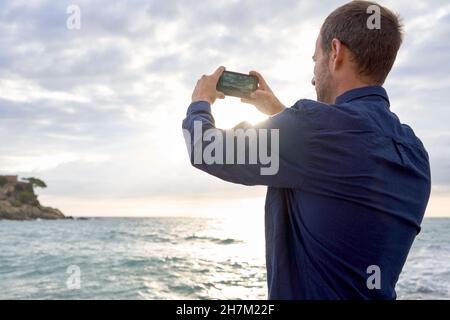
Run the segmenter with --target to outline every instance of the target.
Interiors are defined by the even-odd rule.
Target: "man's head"
[[[350,89],[370,85],[382,85],[391,69],[402,41],[402,27],[398,16],[389,10],[373,2],[365,1],[353,1],[336,9],[325,19],[316,43],[316,47],[313,59],[315,63],[314,76],[311,83],[316,86],[317,100],[327,103],[333,103],[337,96]],[[379,28],[371,26],[368,21],[375,13],[367,9],[374,5],[378,6],[380,14]]]

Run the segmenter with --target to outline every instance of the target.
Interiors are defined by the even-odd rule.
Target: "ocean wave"
[[[243,243],[243,242],[244,241],[230,238],[223,239],[219,238],[204,236],[199,236],[193,235],[191,236],[185,237],[184,240],[189,241],[203,241],[212,242],[218,244],[226,245],[230,244],[234,244]]]
[[[132,232],[126,231],[110,230],[104,237],[111,240],[114,239],[137,239],[139,238],[144,240],[147,241],[155,243],[175,243],[177,239],[159,235],[154,233],[146,234],[137,234]]]
[[[161,236],[156,234],[148,234],[143,236],[145,240],[150,240],[151,242],[162,243],[176,243],[175,239]]]

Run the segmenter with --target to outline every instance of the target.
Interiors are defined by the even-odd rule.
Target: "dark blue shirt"
[[[267,185],[265,213],[266,259],[269,299],[396,299],[395,286],[414,239],[418,233],[430,193],[430,172],[428,155],[423,145],[408,125],[401,124],[397,116],[390,111],[388,96],[382,87],[371,86],[351,90],[336,98],[335,104],[330,105],[310,100],[299,100],[292,106],[253,127],[257,130],[264,129],[279,129],[279,172],[275,175],[261,175],[260,164],[193,164],[199,169],[227,181],[248,185]],[[190,104],[182,127],[192,134],[186,136],[194,146],[194,121],[201,121],[203,129],[212,129],[225,138],[227,130],[216,129],[209,103],[202,101]]]

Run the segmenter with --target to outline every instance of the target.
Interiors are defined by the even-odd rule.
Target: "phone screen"
[[[235,72],[228,71],[224,71],[219,79],[217,86],[217,90],[223,92],[225,95],[248,98],[251,92],[257,89],[258,79],[254,76],[249,75]]]

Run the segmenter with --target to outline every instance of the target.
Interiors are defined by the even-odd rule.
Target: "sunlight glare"
[[[217,100],[213,106],[212,111],[218,128],[228,129],[233,127],[241,122],[245,121],[249,122],[253,125],[265,120],[267,116],[258,111],[254,106],[249,104],[243,103],[238,98],[232,97],[227,97],[223,100]]]

